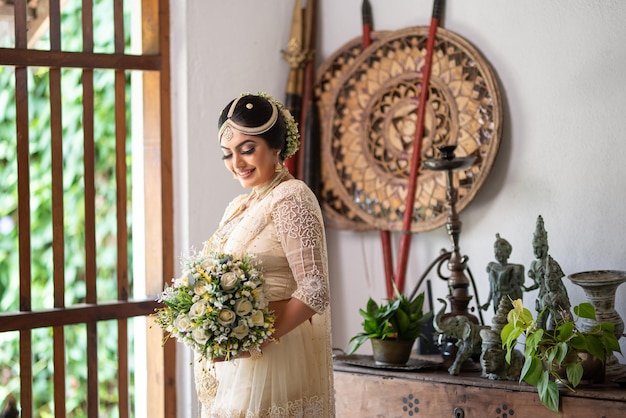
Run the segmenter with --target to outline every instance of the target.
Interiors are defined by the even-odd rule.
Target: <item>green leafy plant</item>
[[[364,319],[362,325],[363,331],[350,339],[350,347],[347,354],[352,354],[366,341],[372,339],[393,339],[409,341],[413,341],[420,337],[422,326],[428,321],[432,319],[432,312],[423,312],[424,300],[425,296],[424,292],[417,294],[411,301],[395,287],[396,298],[389,300],[385,303],[378,304],[370,297],[365,310],[360,309],[359,313]]]
[[[557,381],[573,391],[581,381],[583,374],[583,364],[578,352],[586,352],[595,358],[604,362],[607,356],[613,352],[621,352],[619,344],[614,332],[614,324],[610,322],[597,323],[589,331],[582,331],[568,312],[562,312],[554,330],[549,330],[538,327],[537,322],[530,311],[524,307],[520,298],[513,302],[513,309],[508,313],[507,322],[501,332],[501,337],[506,353],[506,361],[510,363],[512,353],[520,336],[525,336],[524,358],[525,362],[520,375],[520,380],[537,387],[540,400],[550,410],[558,412],[560,399]],[[586,302],[573,307],[574,315],[581,318],[597,321],[595,309],[591,303]],[[539,318],[546,313],[545,309],[538,314]],[[562,375],[564,369],[566,379]]]

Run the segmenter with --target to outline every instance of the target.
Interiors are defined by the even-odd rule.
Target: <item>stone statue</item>
[[[571,306],[567,292],[562,280],[564,274],[560,266],[548,253],[548,239],[544,224],[543,218],[540,214],[537,219],[535,232],[533,238],[533,247],[536,259],[532,261],[527,275],[533,280],[534,284],[525,290],[530,290],[539,289],[539,293],[536,301],[536,310],[540,314],[537,319],[537,323],[539,327],[547,329],[554,329],[556,319],[561,317],[561,311],[571,316],[570,311]]]
[[[454,375],[458,375],[464,362],[470,359],[474,354],[479,355],[481,352],[481,340],[480,331],[490,327],[477,324],[469,320],[467,316],[461,315],[453,315],[445,317],[444,314],[447,306],[446,301],[440,298],[437,300],[443,304],[443,306],[433,319],[433,327],[437,333],[451,339],[456,340],[457,350],[454,361],[448,369],[449,374]]]
[[[500,335],[502,329],[507,322],[507,314],[513,306],[507,296],[503,296],[500,300],[496,314],[493,318],[491,329],[481,329],[480,334],[482,339],[482,343],[480,361],[482,369],[481,377],[487,378],[491,380],[518,380],[524,363],[524,356],[521,351],[516,349],[512,351],[511,360],[510,365],[506,361],[506,352],[502,346],[502,341]]]
[[[496,313],[499,302],[503,296],[508,296],[511,300],[522,299],[523,293],[526,289],[524,286],[524,266],[520,264],[507,263],[512,251],[512,247],[508,241],[496,233],[496,240],[494,244],[494,254],[497,262],[490,262],[486,269],[489,279],[490,288],[488,297],[486,303],[479,308],[486,311],[492,300],[494,313]]]
[[[541,323],[546,325],[547,329],[553,329],[558,322],[571,319],[571,313],[570,311],[571,305],[565,288],[560,277],[554,276],[554,278],[549,272],[546,276],[546,293],[543,299],[543,305],[546,310],[543,315],[545,321]]]

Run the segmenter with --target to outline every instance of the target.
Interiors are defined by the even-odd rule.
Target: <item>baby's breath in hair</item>
[[[289,110],[285,108],[283,104],[267,93],[263,92],[258,92],[257,95],[266,99],[277,108],[285,124],[287,133],[286,136],[286,144],[285,149],[281,154],[285,160],[291,157],[298,151],[300,144],[300,136],[297,123]],[[250,95],[252,93],[243,93],[242,96]]]

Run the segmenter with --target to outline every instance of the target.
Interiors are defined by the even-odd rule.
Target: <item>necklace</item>
[[[287,177],[288,171],[286,167],[282,167],[280,171],[276,173],[272,181],[265,185],[260,186],[253,188],[249,198],[247,199],[246,204],[253,200],[260,200],[262,199]]]
[[[282,168],[269,183],[253,188],[247,198],[232,214],[222,225],[228,224],[232,220],[243,212],[253,204],[254,202],[259,201],[266,197],[272,190],[286,178],[289,173],[288,169],[285,167]]]

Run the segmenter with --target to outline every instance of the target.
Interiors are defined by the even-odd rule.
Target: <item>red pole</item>
[[[391,238],[390,231],[381,229],[380,234],[383,255],[385,278],[386,292],[388,300],[396,296],[392,285],[393,279],[393,265],[391,245]],[[362,12],[362,50],[364,50],[371,45],[371,32],[373,27],[373,23],[371,6],[368,0],[363,0],[361,12]]]
[[[373,26],[373,22],[372,15],[371,6],[368,0],[363,0],[362,5],[362,49],[365,50],[371,43],[371,33]]]
[[[413,152],[411,160],[410,173],[406,206],[403,221],[403,227],[402,234],[399,246],[399,253],[397,263],[395,282],[399,291],[403,293],[407,267],[408,257],[411,241],[411,225],[413,217],[413,211],[421,153],[422,138],[424,129],[424,121],[425,109],[427,101],[432,60],[432,56],[436,37],[436,32],[443,9],[443,0],[435,0],[433,8],[433,12],[427,42],[427,47],[425,61],[422,73],[422,81],[418,107],[418,113]]]
[[[391,299],[395,298],[395,292],[393,288],[393,264],[391,244],[391,235],[389,230],[380,230],[380,236],[382,245],[386,288],[387,298]]]

